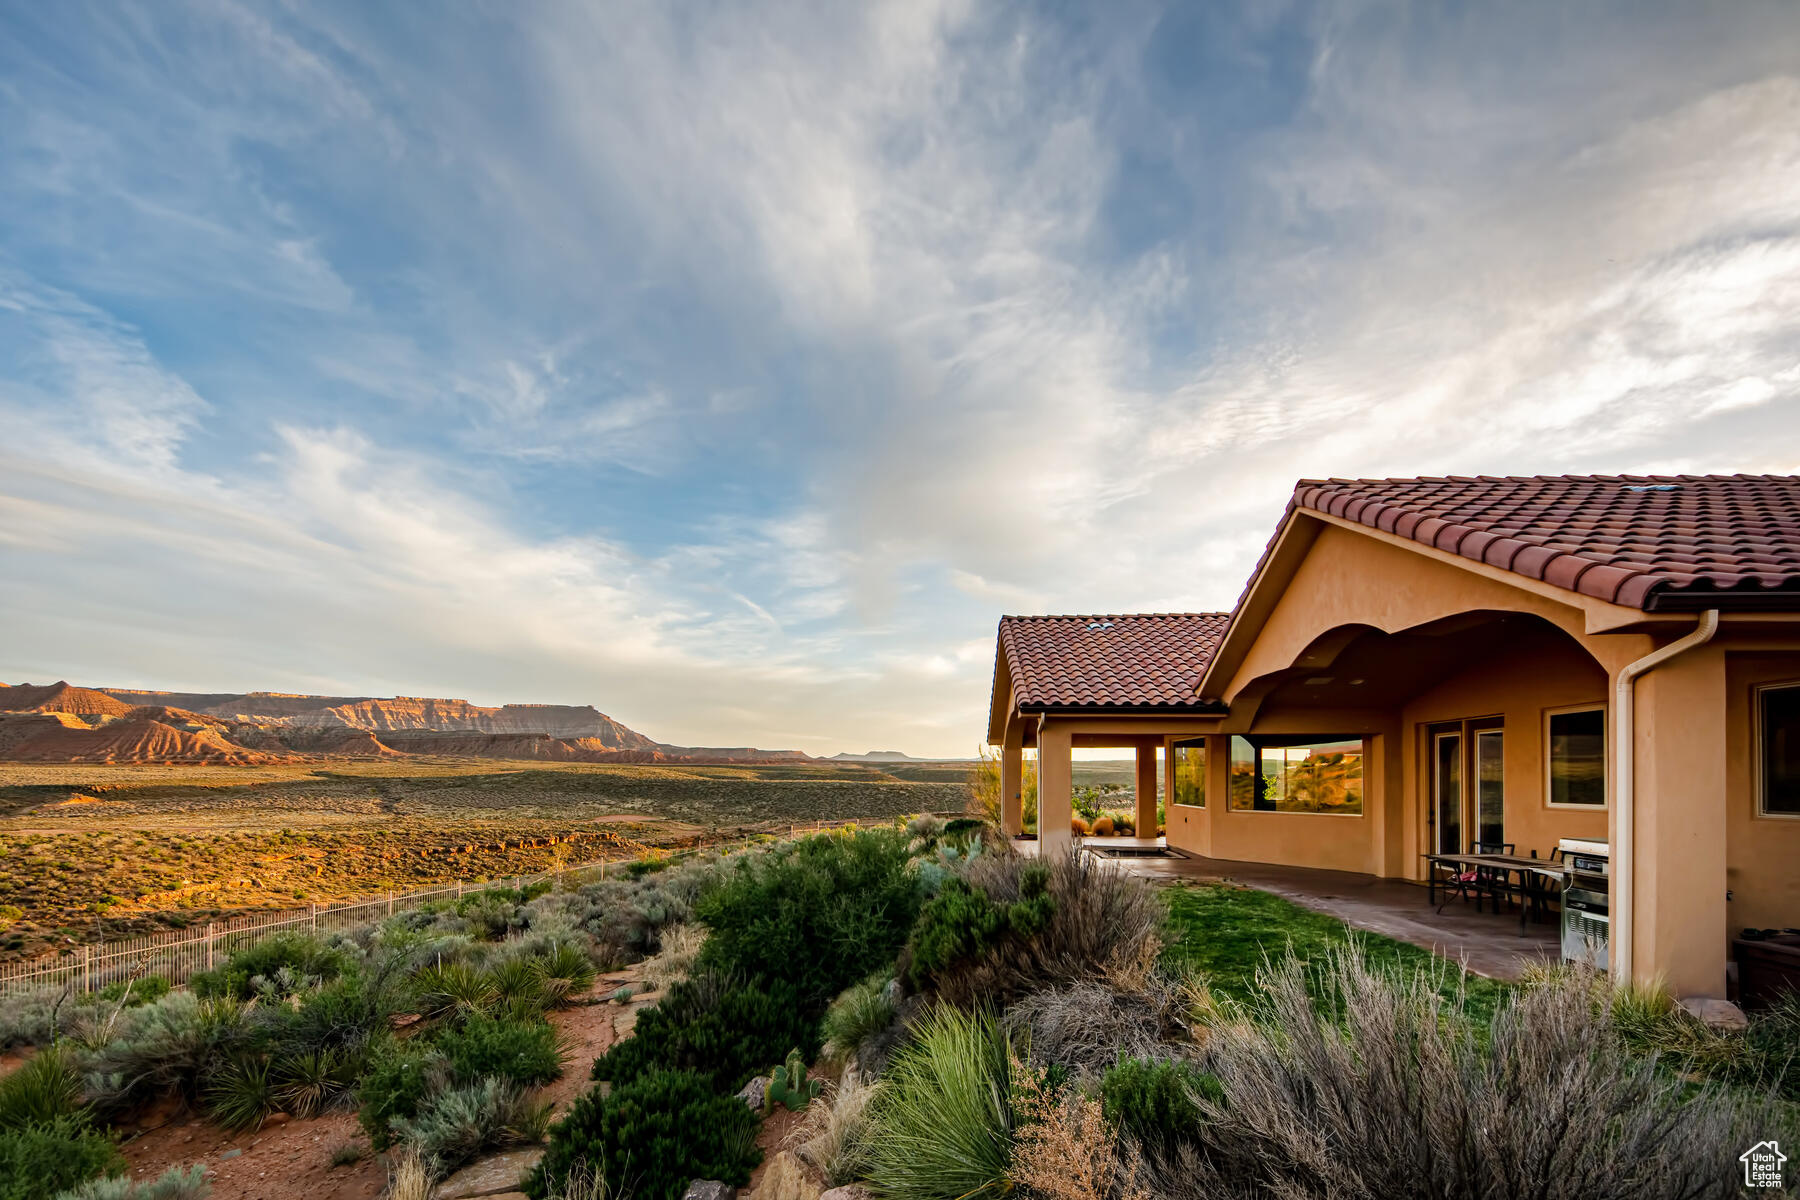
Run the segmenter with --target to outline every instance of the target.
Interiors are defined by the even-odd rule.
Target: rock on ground
[[[750,1081],[735,1095],[752,1110],[761,1111],[765,1105],[767,1090],[771,1078],[767,1076],[757,1076]]]
[[[682,1200],[735,1200],[736,1188],[721,1181],[702,1180],[692,1182],[684,1193]]]
[[[497,1197],[518,1192],[522,1177],[535,1166],[543,1153],[542,1147],[532,1147],[508,1152],[479,1161],[448,1177],[432,1193],[432,1200],[472,1200],[479,1197]]]
[[[1735,1004],[1722,999],[1698,997],[1690,997],[1679,1001],[1681,1008],[1710,1028],[1722,1032],[1742,1032],[1748,1028],[1748,1020],[1743,1011]]]
[[[822,1193],[818,1200],[873,1200],[871,1193],[859,1184],[850,1184],[828,1190]]]

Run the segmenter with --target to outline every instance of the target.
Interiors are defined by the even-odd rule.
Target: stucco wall
[[[1727,654],[1726,778],[1727,782],[1727,885],[1733,895],[1727,907],[1729,936],[1737,936],[1744,927],[1800,927],[1800,818],[1760,816],[1756,782],[1753,689],[1762,683],[1800,681],[1800,647],[1790,651]]]

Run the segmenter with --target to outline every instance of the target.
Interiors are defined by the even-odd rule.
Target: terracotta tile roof
[[[1150,707],[1194,708],[1196,686],[1219,642],[1229,615],[1225,613],[1005,616],[999,624],[999,643],[1010,671],[1014,704],[1022,711],[1069,708]]]
[[[1573,476],[1302,480],[1296,487],[1291,508],[1325,513],[1595,598],[1642,610],[1693,610],[1711,607],[1800,610],[1800,477],[1788,476]]]

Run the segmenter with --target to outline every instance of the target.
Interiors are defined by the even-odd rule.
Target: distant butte
[[[278,693],[194,693],[77,687],[61,681],[48,685],[0,685],[0,759],[45,762],[175,762],[256,764],[315,757],[392,757],[422,755],[579,762],[696,762],[719,763],[806,760],[804,752],[745,748],[696,748],[660,744],[588,706],[523,704],[483,707],[456,698],[315,696]]]

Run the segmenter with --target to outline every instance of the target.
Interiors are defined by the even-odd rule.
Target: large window
[[[1786,684],[1757,689],[1757,731],[1759,744],[1760,810],[1766,816],[1800,816],[1800,684]]]
[[[1602,708],[1588,708],[1570,711],[1551,712],[1547,717],[1546,756],[1548,767],[1548,802],[1551,806],[1604,807],[1606,802],[1605,786],[1605,714]]]
[[[1173,781],[1170,800],[1173,804],[1204,808],[1206,800],[1206,744],[1204,738],[1173,743]]]
[[[1232,737],[1229,807],[1234,810],[1350,814],[1362,813],[1363,791],[1363,741],[1359,738],[1317,740],[1288,744],[1286,739]]]

